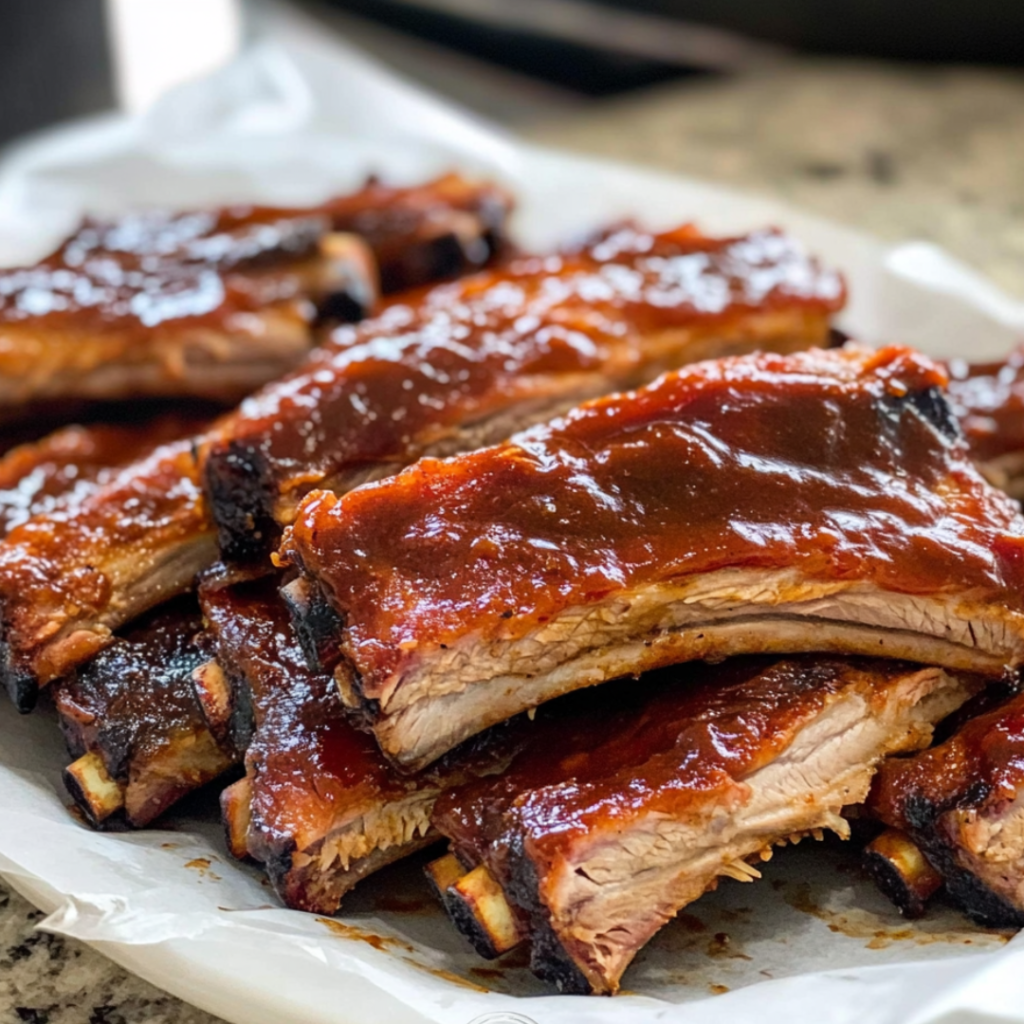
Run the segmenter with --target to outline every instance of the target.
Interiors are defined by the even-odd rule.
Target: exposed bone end
[[[357,235],[333,231],[319,242],[319,251],[325,262],[324,277],[320,293],[316,298],[319,315],[322,320],[352,322],[359,320],[369,314],[379,297],[380,283],[377,263],[368,245]]]
[[[917,845],[904,833],[895,829],[888,829],[873,840],[864,850],[864,865],[880,889],[897,907],[903,915],[909,918],[919,917],[924,913],[927,901],[943,885],[943,878],[931,865]]]
[[[212,733],[219,737],[226,731],[230,724],[233,703],[232,688],[228,679],[218,662],[211,660],[195,668],[192,674],[192,680],[199,705],[205,720]]]
[[[425,870],[428,878],[436,889],[447,912],[458,929],[469,941],[480,955],[487,959],[493,959],[512,949],[528,937],[527,925],[521,914],[509,904],[501,887],[485,865],[481,865],[467,872],[452,853],[428,864]]]
[[[251,818],[252,785],[249,777],[245,776],[226,788],[221,794],[220,801],[223,821],[225,828],[228,850],[236,859],[243,860],[249,858],[248,840]]]
[[[100,755],[89,751],[64,770],[63,777],[66,788],[93,828],[99,828],[114,814],[124,808],[126,787],[110,776]]]

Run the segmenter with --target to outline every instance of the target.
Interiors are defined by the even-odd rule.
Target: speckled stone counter
[[[538,141],[636,162],[778,197],[890,240],[925,239],[934,241],[984,272],[1010,292],[1024,297],[1024,74],[956,68],[895,69],[890,65],[832,61],[802,61],[740,80],[665,87],[594,108],[587,113],[537,126],[529,134]]]
[[[773,195],[895,241],[913,237],[935,240],[990,275],[1008,290],[1024,297],[1024,76],[963,70],[897,71],[874,65],[800,62],[751,79],[667,88],[590,108],[588,113],[535,126],[529,134],[537,140],[650,165]],[[216,1019],[163,994],[82,945],[32,931],[40,915],[0,883],[0,1024],[212,1024]]]
[[[0,881],[0,1024],[217,1024],[218,1019],[169,996],[140,979],[129,974],[83,944],[33,930],[43,916]]]

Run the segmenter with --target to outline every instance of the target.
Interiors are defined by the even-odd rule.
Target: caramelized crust
[[[87,220],[57,251],[35,266],[0,272],[0,405],[9,407],[67,396],[94,399],[183,394],[233,400],[295,365],[309,348],[317,301],[340,309],[339,296],[348,296],[354,310],[367,308],[375,298],[375,272],[369,252],[355,237],[328,239],[330,221],[321,211],[290,212],[261,207],[241,207],[201,212],[128,214],[113,222]]]
[[[73,503],[110,480],[115,470],[135,460],[160,444],[191,435],[205,426],[206,418],[167,415],[146,423],[130,425],[97,424],[88,426],[73,425],[56,431],[38,441],[23,444],[7,452],[0,460],[0,537],[37,515],[51,513],[65,503]]]
[[[200,487],[195,441],[186,439],[160,446],[145,457],[113,474],[103,485],[51,513],[40,515],[13,529],[0,545],[0,606],[3,628],[3,678],[15,702],[26,711],[34,702],[36,690],[89,659],[111,641],[113,631],[145,611],[188,589],[197,573],[215,557],[215,538]]]
[[[514,204],[511,195],[492,183],[472,182],[453,172],[421,186],[400,189],[371,178],[362,190],[330,200],[323,205],[335,231],[357,234],[370,246],[379,268],[382,291],[387,294],[472,272],[509,253],[506,224]]]
[[[981,924],[997,927],[1024,925],[1024,695],[1018,695],[995,709],[970,720],[944,742],[913,757],[888,760],[879,772],[869,800],[869,809],[885,823],[908,833],[943,877],[949,897]]]
[[[248,854],[263,863],[282,900],[290,907],[322,913],[336,913],[343,894],[368,874],[430,842],[429,813],[436,796],[444,786],[465,780],[470,772],[500,767],[501,743],[468,752],[458,763],[418,777],[401,776],[382,758],[372,738],[355,730],[346,720],[330,677],[310,672],[295,641],[273,577],[228,587],[213,574],[201,589],[202,605],[217,642],[218,658],[233,685],[235,714],[244,716],[251,707],[251,727],[234,722],[233,738],[243,744],[251,733],[246,755],[245,844]],[[232,820],[238,816],[238,808],[224,807]]]
[[[953,360],[949,365],[951,402],[959,419],[972,454],[987,478],[1019,500],[1024,496],[1024,346],[1013,351],[1005,361],[986,364],[969,364],[961,360]]]
[[[165,605],[115,640],[76,675],[57,686],[56,703],[71,756],[99,755],[107,776],[121,788],[121,801],[98,802],[83,793],[73,766],[65,778],[82,811],[95,826],[113,820],[139,828],[148,825],[185,794],[216,778],[234,762],[213,740],[199,709],[191,682],[192,673],[210,659],[210,651],[202,635],[203,621],[194,597],[184,597]]]
[[[386,476],[424,454],[446,454],[506,438],[513,430],[548,417],[585,398],[652,379],[661,370],[700,358],[759,348],[790,350],[826,341],[829,317],[842,306],[845,291],[837,275],[820,267],[785,236],[771,230],[733,239],[708,239],[689,226],[655,236],[627,226],[578,251],[557,256],[521,258],[499,268],[398,301],[358,329],[339,329],[302,369],[245,401],[211,442],[205,478],[225,557],[233,562],[265,557],[281,526],[292,521],[298,501],[316,487],[342,492],[364,481]]]
[[[929,741],[933,723],[964,701],[976,686],[936,671],[892,662],[805,657],[778,661],[736,658],[722,666],[665,670],[640,682],[622,681],[541,708],[521,751],[500,778],[478,780],[443,793],[432,818],[465,865],[485,865],[520,912],[529,913],[534,970],[570,991],[615,992],[624,967],[660,926],[725,876],[749,880],[759,873],[745,863],[792,835],[827,827],[846,835],[840,808],[865,797],[875,765],[888,752],[918,749]]]
[[[339,497],[321,492],[306,499],[281,551],[340,616],[338,677],[344,698],[372,725],[385,752],[401,764],[420,766],[474,731],[565,691],[675,661],[743,652],[817,650],[889,654],[997,675],[1024,655],[1024,520],[975,472],[941,392],[945,376],[933,363],[909,350],[892,348],[875,353],[857,349],[737,358],[702,364],[668,375],[642,391],[597,400],[503,445],[443,461],[424,460],[397,476]]]

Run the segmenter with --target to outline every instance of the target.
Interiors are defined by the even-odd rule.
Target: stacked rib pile
[[[309,210],[234,210],[87,224],[48,261],[0,280],[0,334],[27,368],[10,409],[45,399],[182,395],[230,400],[269,380],[236,408],[198,418],[67,428],[0,461],[6,536],[0,544],[0,654],[6,687],[26,711],[44,686],[53,691],[72,756],[67,786],[92,825],[148,825],[186,793],[245,764],[221,798],[232,852],[259,860],[288,906],[331,914],[360,878],[444,836],[452,851],[429,869],[455,924],[488,956],[528,942],[535,970],[567,991],[614,992],[632,957],[663,923],[726,877],[752,880],[776,845],[826,828],[847,836],[843,807],[871,798],[883,820],[926,837],[954,797],[936,798],[927,824],[898,809],[891,756],[926,750],[941,719],[982,699],[1024,659],[1024,519],[975,467],[960,422],[974,443],[990,395],[966,372],[950,405],[947,370],[908,350],[827,349],[830,318],[844,303],[843,283],[777,230],[711,240],[689,226],[655,235],[625,224],[554,255],[515,255],[505,238],[506,195],[452,176],[416,189],[368,188]],[[992,479],[1001,468],[974,446]]]

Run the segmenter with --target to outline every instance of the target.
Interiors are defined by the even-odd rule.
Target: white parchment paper
[[[195,799],[160,831],[118,835],[94,834],[70,818],[58,774],[66,759],[51,714],[21,718],[5,703],[0,706],[0,874],[50,914],[43,927],[85,940],[157,984],[238,1024],[296,1021],[368,1024],[374,1022],[466,1024],[485,1013],[519,1013],[541,1024],[752,1021],[767,1024],[807,1020],[864,1024],[1024,1021],[1024,942],[973,928],[950,909],[910,928],[857,873],[855,853],[838,845],[794,847],[778,854],[756,886],[727,882],[659,935],[626,976],[627,992],[614,1000],[551,996],[514,956],[491,966],[476,958],[432,905],[413,862],[384,872],[352,896],[337,923],[282,909],[258,873],[227,860],[212,799]],[[246,200],[304,203],[356,185],[370,170],[408,182],[454,167],[501,178],[521,197],[516,232],[529,247],[546,245],[617,217],[632,215],[656,226],[693,219],[710,231],[739,230],[769,223],[785,226],[848,275],[852,300],[842,326],[869,342],[906,341],[939,356],[996,357],[1024,335],[1024,307],[932,246],[914,243],[889,249],[850,230],[771,202],[716,187],[523,145],[402,83],[354,52],[317,38],[299,25],[282,30],[221,73],[173,92],[141,119],[101,118],[32,140],[12,151],[0,168],[0,261],[20,261],[44,253],[83,211],[110,212],[132,205],[178,205]]]

